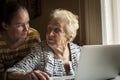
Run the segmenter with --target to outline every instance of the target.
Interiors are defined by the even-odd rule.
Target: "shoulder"
[[[40,34],[36,29],[30,27],[28,32],[28,36],[27,40],[31,42],[40,42],[41,41]]]
[[[41,41],[40,43],[37,43],[32,46],[31,50],[32,54],[36,54],[40,56],[43,56],[44,54],[44,57],[47,57],[51,51],[51,50],[45,41]]]
[[[45,41],[41,41],[41,42],[33,44],[32,47],[32,49],[42,50],[48,47],[47,43]]]
[[[70,41],[69,45],[71,49],[80,49],[80,46],[71,42]]]
[[[35,29],[30,27],[29,30],[28,35],[40,35],[39,31],[38,31]]]
[[[52,52],[51,48],[48,46],[46,41],[42,41],[38,43],[35,43],[32,48],[34,49],[41,50],[41,52],[43,52],[47,53]]]
[[[78,45],[73,43],[69,43],[70,51],[71,49],[71,54],[77,56],[77,57],[80,56],[81,47]]]

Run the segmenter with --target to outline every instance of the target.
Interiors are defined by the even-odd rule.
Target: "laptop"
[[[60,77],[50,77],[50,80],[74,80],[75,77],[73,76],[64,76]]]
[[[83,46],[81,49],[81,53],[79,61],[78,69],[75,76],[75,80],[111,80],[115,78],[117,75],[118,77],[118,73],[120,70],[120,45],[85,45],[87,46]]]
[[[71,76],[55,77],[51,77],[51,79],[49,80],[114,80],[115,77],[118,76],[118,72],[120,71],[120,45],[86,45],[82,47],[81,48],[81,53],[80,57],[77,71],[75,76]]]

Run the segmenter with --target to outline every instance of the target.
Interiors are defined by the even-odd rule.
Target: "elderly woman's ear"
[[[68,36],[68,40],[66,41],[70,42],[72,38],[72,34],[71,36]]]

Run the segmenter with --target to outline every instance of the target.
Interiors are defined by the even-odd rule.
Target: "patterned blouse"
[[[33,46],[36,46],[32,48],[32,53],[30,54],[21,61],[13,66],[13,67],[10,68],[6,71],[9,72],[19,71],[24,72],[30,72],[34,70],[39,70],[43,71],[47,73],[51,76],[65,76],[66,74],[64,66],[62,63],[63,62],[59,59],[55,59],[54,56],[54,54],[52,50],[47,44],[46,42],[41,42],[40,44],[36,44]],[[78,45],[71,43],[69,43],[69,47],[71,55],[71,61],[69,61],[70,69],[69,75],[73,75],[75,74],[76,66],[77,68],[80,52],[80,47]]]

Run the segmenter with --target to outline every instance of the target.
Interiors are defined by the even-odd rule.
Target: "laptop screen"
[[[83,46],[81,49],[81,53],[79,61],[78,69],[76,73],[75,80],[104,80],[113,78],[117,76],[119,71],[120,58],[119,54],[120,56],[120,45],[85,45],[87,46]]]

